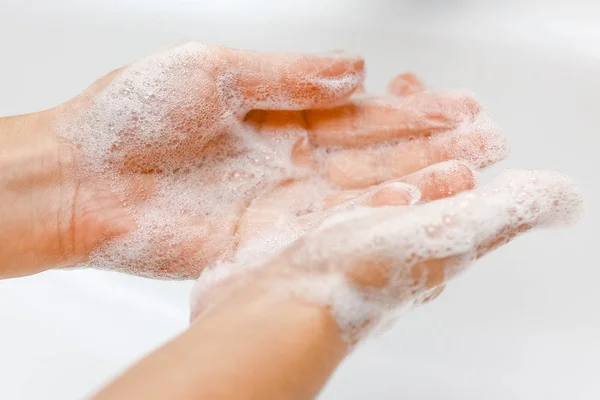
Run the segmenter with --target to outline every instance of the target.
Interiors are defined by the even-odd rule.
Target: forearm
[[[65,196],[68,179],[66,173],[70,168],[73,161],[67,147],[61,145],[51,134],[49,129],[51,112],[38,113],[0,119],[0,227],[0,278],[14,277],[36,273],[63,263],[68,244],[62,243],[60,238],[66,237],[60,233],[68,228],[69,211],[61,197]]]
[[[339,335],[337,325],[326,308],[309,304],[294,298],[277,299],[265,294],[246,291],[221,304],[197,321],[184,333],[134,366],[97,396],[95,400],[110,400],[140,398],[149,399],[242,399],[246,400],[295,399],[301,400],[314,398],[346,354],[347,350]]]

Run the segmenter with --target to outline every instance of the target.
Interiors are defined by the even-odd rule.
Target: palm
[[[200,270],[213,260],[233,254],[238,244],[275,225],[295,226],[300,233],[325,216],[325,208],[374,190],[368,187],[392,179],[397,179],[446,159],[463,158],[482,166],[499,158],[497,137],[487,130],[457,130],[460,124],[474,119],[479,109],[469,97],[421,93],[403,98],[362,98],[338,106],[354,92],[362,80],[362,60],[356,59],[264,55],[195,45],[189,45],[141,61],[105,77],[65,107],[72,123],[60,125],[56,132],[76,145],[81,163],[75,226],[82,253],[94,249],[90,262],[96,266],[121,269],[143,275],[180,278],[197,276]],[[397,184],[376,199],[367,196],[358,201],[380,204],[409,202],[408,189]],[[425,180],[420,190],[430,190],[433,182]]]

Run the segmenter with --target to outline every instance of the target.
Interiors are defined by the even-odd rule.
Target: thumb
[[[267,53],[233,50],[229,57],[238,73],[238,87],[244,100],[244,106],[249,109],[259,109],[298,110],[312,108],[333,106],[344,101],[361,85],[364,78],[364,60],[359,57],[341,54],[319,55],[279,53]]]

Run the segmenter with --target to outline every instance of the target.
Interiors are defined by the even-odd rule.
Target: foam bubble
[[[564,175],[551,171],[509,171],[502,174],[488,186],[450,198],[416,206],[404,207],[361,208],[335,215],[282,251],[277,257],[251,260],[246,258],[240,263],[228,263],[207,271],[200,278],[195,286],[193,303],[200,311],[212,298],[202,296],[217,282],[253,279],[252,271],[263,269],[276,271],[274,275],[293,276],[280,279],[289,292],[330,307],[341,328],[345,338],[350,342],[357,341],[378,324],[403,310],[416,306],[439,285],[447,281],[462,271],[479,256],[528,229],[574,222],[582,210],[582,199],[572,180]]]
[[[241,243],[250,240],[257,250],[242,252],[259,254],[280,249],[319,223],[327,213],[322,213],[326,195],[340,191],[338,183],[330,180],[321,162],[345,149],[329,147],[315,154],[315,145],[300,112],[298,121],[281,125],[243,120],[247,111],[258,108],[283,110],[298,109],[312,105],[333,106],[359,86],[363,78],[362,60],[344,54],[325,57],[254,53],[191,43],[141,60],[100,80],[66,107],[53,130],[62,139],[74,145],[79,163],[78,183],[86,186],[86,193],[94,193],[100,184],[109,187],[109,194],[132,222],[128,233],[108,236],[83,265],[161,278],[190,278],[215,261],[234,258]],[[437,96],[428,94],[401,99],[371,100],[376,107],[379,102],[392,104],[397,113],[404,108],[411,117],[438,128],[434,114],[450,121],[453,128],[464,119],[471,119],[476,103],[463,96]],[[270,215],[277,213],[278,237],[261,236],[260,229],[245,229],[258,239],[242,237],[240,224],[247,219],[249,211],[265,198]],[[278,198],[280,187],[305,184],[295,199]],[[298,143],[308,143],[308,155],[304,163],[298,162]],[[362,122],[358,119],[348,132],[360,131]],[[386,146],[399,146],[395,140]],[[427,98],[438,99],[429,105]]]
[[[487,188],[424,205],[404,207],[361,208],[373,191],[325,211],[324,198],[350,186],[364,187],[403,176],[443,160],[458,159],[478,168],[500,160],[508,151],[506,141],[480,113],[479,106],[467,95],[420,92],[403,98],[363,96],[347,107],[317,111],[330,124],[312,124],[301,111],[295,119],[281,110],[299,110],[313,106],[332,107],[352,93],[363,80],[362,61],[344,55],[324,61],[311,56],[269,55],[189,44],[137,62],[99,81],[65,108],[54,129],[58,137],[74,146],[79,164],[78,181],[89,198],[100,187],[116,199],[101,204],[118,204],[132,223],[127,233],[108,238],[94,250],[84,265],[161,278],[196,278],[207,265],[216,265],[202,274],[195,288],[196,314],[258,276],[277,278],[274,288],[282,294],[293,293],[330,307],[348,341],[356,340],[385,320],[419,303],[434,289],[431,282],[449,280],[480,254],[526,229],[571,220],[580,208],[580,196],[566,177],[552,172],[514,172],[505,174]],[[253,215],[259,219],[276,217],[274,221],[258,221],[268,228],[245,229],[249,237],[242,237],[241,225],[260,205],[266,207]],[[409,204],[421,197],[416,187],[395,182],[387,189],[406,193]],[[245,114],[257,108],[280,110],[278,125],[259,120],[266,113]],[[443,277],[433,276],[427,264],[443,260]],[[344,113],[356,109],[393,117],[369,119],[362,114]],[[332,165],[342,172],[336,181],[327,169]],[[342,137],[352,139],[341,147],[332,146]],[[297,153],[307,147],[301,163]]]
[[[57,136],[73,144],[77,151],[79,162],[79,180],[93,189],[95,181],[106,183],[136,227],[128,233],[111,239],[95,250],[85,265],[98,268],[115,269],[146,276],[166,278],[194,278],[205,265],[235,251],[237,225],[246,208],[254,199],[288,181],[309,178],[325,191],[333,189],[312,170],[296,165],[292,160],[292,149],[299,140],[308,141],[307,131],[301,127],[283,132],[257,131],[243,122],[245,111],[256,108],[297,109],[304,105],[328,101],[351,93],[363,78],[362,70],[352,68],[359,58],[336,56],[320,58],[313,56],[260,54],[191,43],[139,61],[102,79],[67,107],[54,128]],[[131,182],[139,176],[152,176],[152,183],[139,195],[131,195]],[[300,211],[289,205],[281,210],[293,216]],[[330,73],[328,66],[340,69],[340,73]],[[306,202],[318,203],[319,198],[308,198]],[[322,191],[315,191],[314,196],[322,196]],[[304,68],[316,63],[317,68]]]

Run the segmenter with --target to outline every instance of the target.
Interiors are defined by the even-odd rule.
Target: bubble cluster
[[[206,271],[197,282],[194,290],[193,304],[198,316],[212,303],[226,297],[229,289],[237,287],[259,272],[274,276],[276,291],[291,293],[330,307],[347,341],[353,343],[404,311],[418,305],[441,285],[461,272],[477,258],[528,229],[573,222],[582,212],[582,197],[570,178],[552,171],[506,171],[487,186],[449,198],[420,205],[403,207],[363,208],[336,214],[311,231],[284,248],[272,249],[279,253],[274,258],[271,251],[263,251],[258,258],[254,250],[240,250],[241,261],[217,266]],[[281,232],[271,232],[272,237],[282,237]],[[220,293],[214,296],[213,287],[219,287]],[[271,243],[263,238],[262,243]]]
[[[131,232],[108,241],[94,251],[86,266],[119,270],[152,277],[171,278],[194,277],[208,263],[233,251],[236,245],[235,233],[238,221],[245,208],[256,196],[290,180],[303,179],[315,174],[292,163],[292,147],[300,140],[307,140],[306,130],[298,129],[275,135],[260,133],[243,123],[243,114],[255,108],[299,109],[305,104],[325,104],[352,92],[362,79],[362,70],[353,70],[350,65],[359,59],[331,56],[327,62],[342,71],[328,71],[326,67],[308,69],[301,66],[315,61],[313,56],[298,56],[290,62],[287,55],[266,55],[191,43],[137,62],[102,79],[72,103],[55,127],[56,135],[75,145],[79,160],[79,179],[89,187],[94,181],[106,183],[135,225]],[[132,192],[132,181],[142,188]]]
[[[569,179],[550,172],[509,172],[487,188],[424,205],[414,203],[455,194],[449,182],[473,177],[469,167],[481,168],[507,156],[507,141],[483,114],[470,95],[427,91],[413,75],[396,76],[388,96],[351,95],[363,86],[363,59],[342,54],[323,56],[257,53],[191,43],[144,59],[105,76],[64,107],[53,128],[57,136],[74,148],[78,164],[75,206],[99,213],[69,224],[83,238],[73,237],[72,242],[97,243],[82,265],[165,279],[196,278],[203,270],[195,290],[194,311],[198,315],[237,288],[260,282],[257,274],[279,278],[269,289],[285,294],[293,293],[331,307],[347,340],[352,342],[394,315],[423,301],[480,254],[528,228],[571,218],[581,202]],[[388,196],[404,199],[406,206],[368,208]],[[100,238],[86,238],[92,232],[100,232]],[[110,214],[111,220],[97,221]]]
[[[118,230],[105,229],[105,240],[81,240],[98,243],[83,265],[153,277],[175,279],[197,277],[201,270],[215,261],[233,258],[243,243],[274,227],[287,226],[295,233],[282,246],[313,227],[331,212],[324,212],[326,197],[351,187],[363,189],[390,179],[396,179],[448,158],[465,159],[477,166],[496,161],[504,156],[504,138],[478,123],[479,107],[468,95],[425,92],[403,97],[385,96],[348,98],[363,80],[362,59],[342,54],[322,56],[256,53],[192,43],[146,58],[103,77],[64,109],[64,116],[56,121],[55,134],[75,147],[78,160],[78,185],[85,186],[86,200],[78,199],[77,204],[86,202],[102,189],[102,196],[116,199],[102,204],[118,204],[130,226],[123,234],[123,222]],[[362,157],[399,161],[396,166],[363,162]],[[416,160],[414,165],[403,166],[402,160]],[[480,151],[483,145],[491,146],[489,151]],[[335,176],[335,170],[342,170],[341,178]],[[434,149],[429,156],[418,154]],[[111,210],[105,214],[119,215]]]

